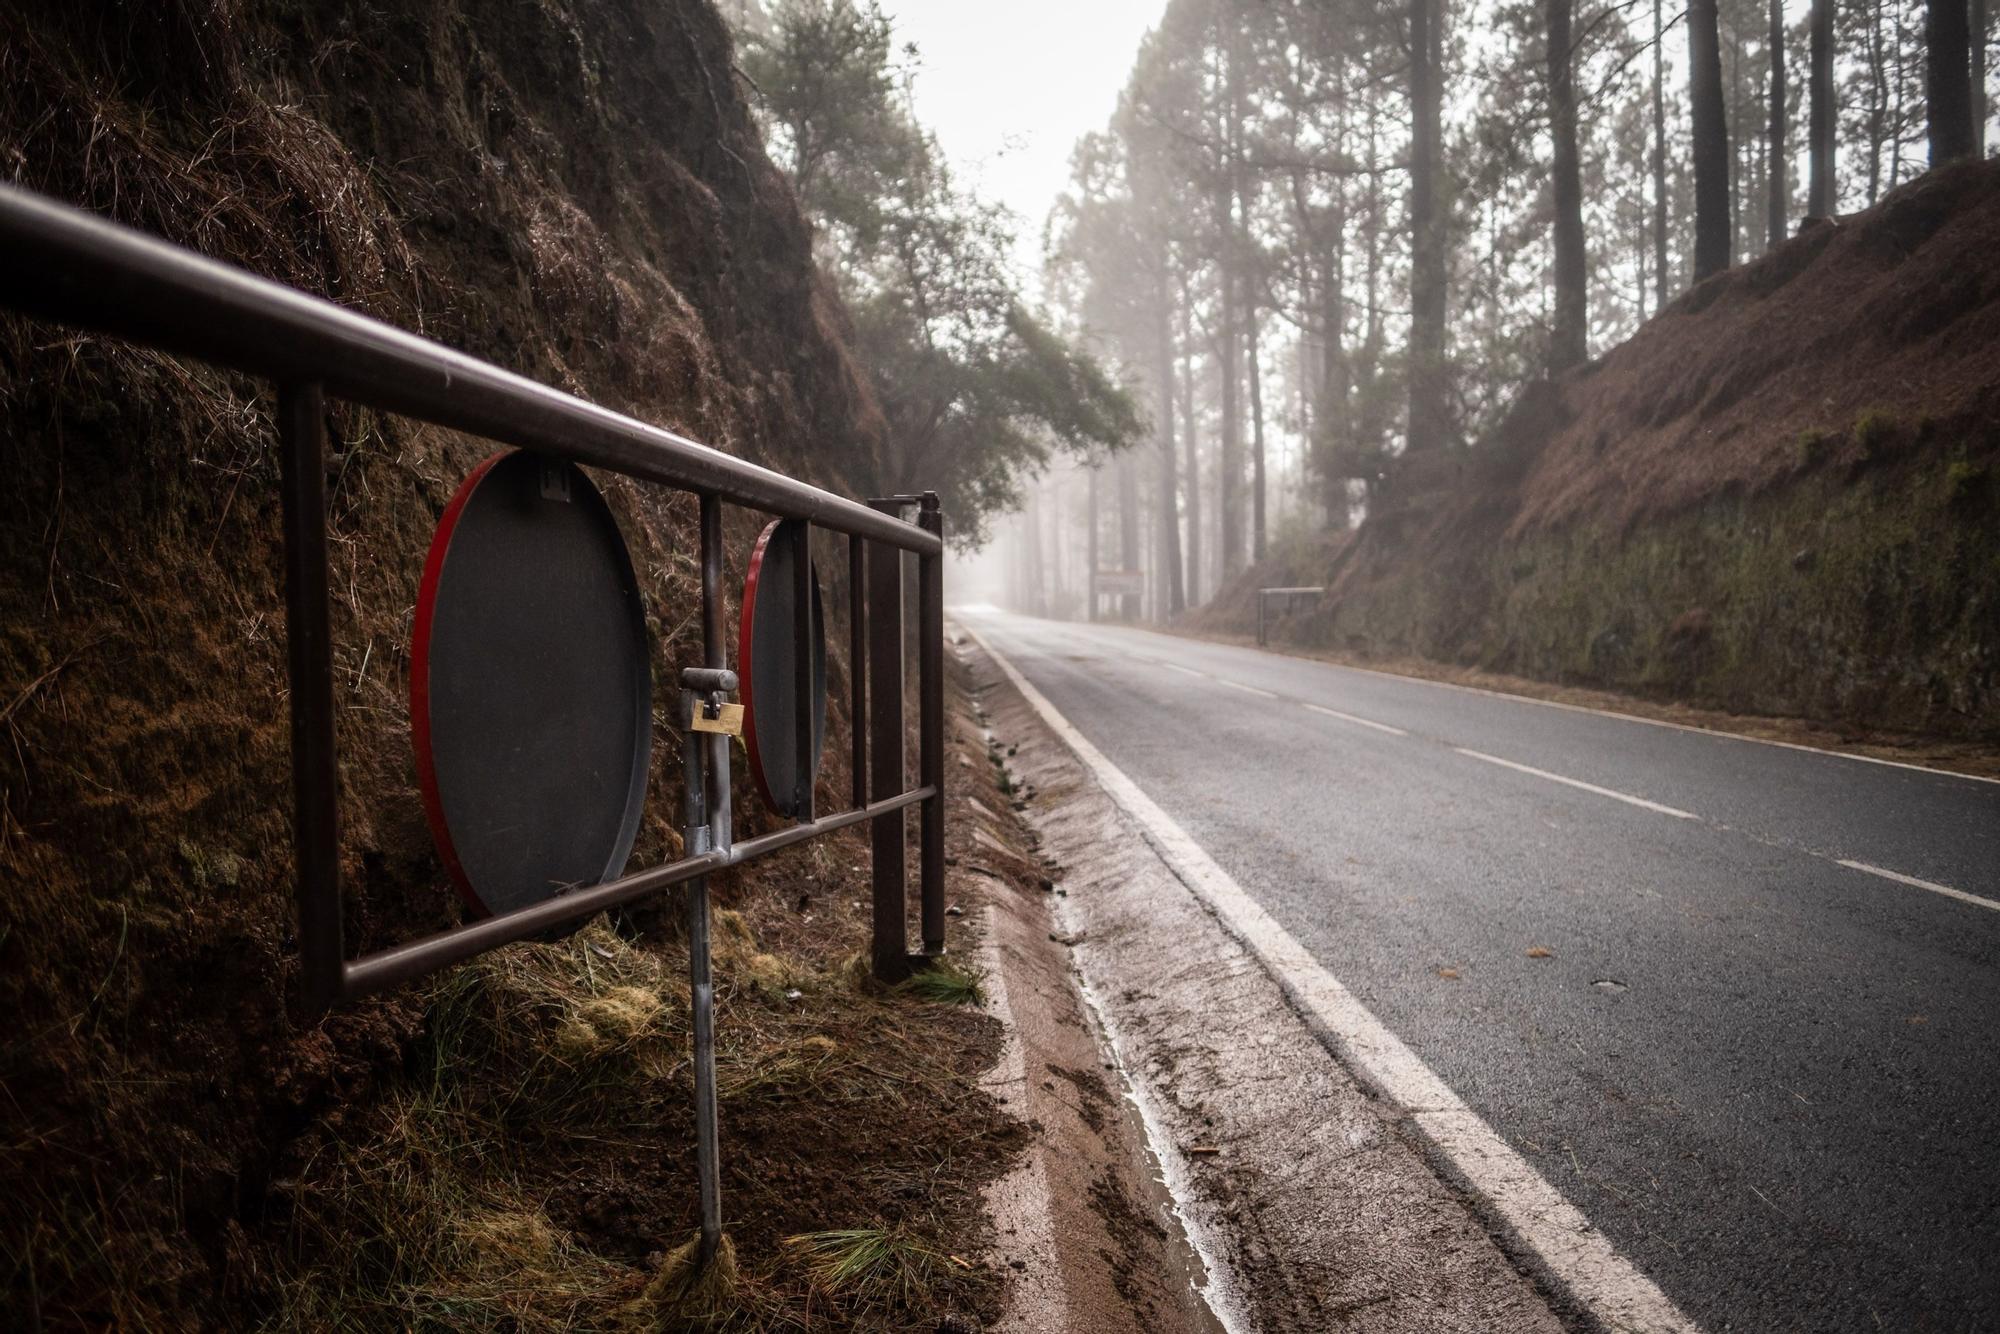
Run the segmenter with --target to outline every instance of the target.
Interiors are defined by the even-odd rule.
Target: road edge
[[[1218,865],[1203,848],[1069,722],[978,629],[961,617],[955,622],[991,660],[1039,718],[1069,750],[1183,885],[1258,962],[1312,1032],[1340,1063],[1385,1099],[1405,1109],[1424,1141],[1471,1195],[1479,1212],[1521,1246],[1581,1310],[1608,1329],[1680,1334],[1699,1334],[1695,1323],[1385,1026]]]

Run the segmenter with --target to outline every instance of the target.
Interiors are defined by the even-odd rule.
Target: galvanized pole
[[[869,553],[869,775],[871,796],[877,801],[901,794],[905,779],[903,597],[902,552],[886,544],[874,543]],[[896,984],[908,976],[905,844],[905,812],[897,809],[872,820],[872,973],[878,980]],[[872,500],[872,506],[892,515],[901,513],[900,500]]]
[[[294,868],[303,956],[303,993],[308,1012],[317,1015],[339,998],[343,979],[342,921],[338,879],[337,773],[325,507],[324,412],[321,385],[281,384],[278,398],[291,735],[294,789]]]
[[[849,658],[852,804],[857,808],[868,804],[867,755],[868,733],[867,710],[867,654],[866,543],[862,537],[849,535],[850,654]]]
[[[945,954],[945,788],[943,606],[943,549],[938,554],[919,557],[919,735],[920,784],[935,789],[921,807],[920,840],[920,895],[924,954],[933,957]],[[942,540],[943,519],[936,492],[925,492],[917,519],[921,528]]]
[[[710,908],[704,875],[688,882],[686,903],[694,1051],[694,1084],[700,1220],[697,1267],[705,1270],[717,1254],[721,1233],[719,1142],[715,1064],[713,990],[710,951]],[[694,713],[704,705],[699,694],[683,688],[681,720],[685,739],[685,854],[698,855],[716,846],[716,834],[706,817],[707,767],[704,763],[704,735],[693,730]],[[721,625],[721,531],[719,499],[710,492],[701,496],[701,572],[705,665],[712,670],[726,667]],[[716,774],[723,842],[727,842],[727,737],[715,737],[722,745],[723,762]]]

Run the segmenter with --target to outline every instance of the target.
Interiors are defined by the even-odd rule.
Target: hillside
[[[10,1328],[600,1327],[635,1301],[693,1222],[684,951],[659,908],[558,942],[533,943],[311,1024],[297,1008],[277,472],[270,387],[45,324],[0,316],[0,723],[0,1005],[10,1017],[0,1061],[0,1304]],[[311,291],[719,447],[832,485],[878,449],[882,418],[843,345],[843,315],[812,260],[810,231],[743,103],[726,28],[707,0],[430,0],[382,8],[358,1],[178,0],[110,7],[30,0],[0,8],[0,176]],[[871,1221],[976,1249],[977,1183],[1005,1157],[1011,1123],[962,1082],[997,1041],[985,1017],[872,996],[848,983],[844,962],[866,939],[861,841],[848,836],[721,879],[720,978],[730,1226],[764,1317],[844,1322],[848,1306],[777,1263],[784,1236]],[[369,949],[449,925],[457,912],[422,820],[406,722],[410,615],[432,526],[459,481],[491,446],[335,404],[330,485],[348,947]],[[604,480],[655,615],[655,683],[697,654],[693,498]],[[662,725],[635,866],[678,850],[678,746]],[[923,1327],[994,1292],[990,1275],[952,1271],[895,1312]],[[845,717],[831,717],[824,801],[844,790]],[[904,1190],[914,1160],[934,1172],[942,1143],[957,1170],[928,1194]],[[731,564],[745,556],[754,518],[736,515]],[[759,832],[757,804],[742,792],[738,835]]]
[[[1449,456],[1402,460],[1382,484],[1369,519],[1348,539],[1247,574],[1193,620],[1197,628],[1247,630],[1258,584],[1327,582],[1328,596],[1285,628],[1298,641],[1373,656],[1411,655],[1551,681],[1596,686],[1717,707],[1962,738],[2000,738],[2000,314],[2000,162],[1936,172],[1833,224],[1811,226],[1774,252],[1701,284],[1589,367],[1524,392],[1495,436]]]

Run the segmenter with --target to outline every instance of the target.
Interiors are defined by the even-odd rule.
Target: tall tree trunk
[[[1577,138],[1577,110],[1573,71],[1572,0],[1545,0],[1548,90],[1553,142],[1553,261],[1554,306],[1550,358],[1550,371],[1558,372],[1582,363],[1587,357],[1587,262],[1582,212],[1580,168]]]
[[[1352,369],[1345,343],[1344,247],[1345,218],[1337,215],[1332,240],[1325,250],[1320,295],[1323,308],[1321,319],[1324,339],[1318,415],[1320,438],[1328,447],[1352,436],[1353,418],[1351,405]],[[1347,479],[1329,473],[1324,479],[1324,500],[1328,528],[1345,527],[1348,507]]]
[[[1654,197],[1653,237],[1655,274],[1655,312],[1666,309],[1669,287],[1668,266],[1668,215],[1665,138],[1666,132],[1663,83],[1664,30],[1662,20],[1662,0],[1653,0],[1653,59],[1652,104],[1654,127],[1652,162]]]
[[[1835,164],[1836,111],[1833,72],[1834,49],[1833,0],[1814,0],[1810,18],[1809,150],[1809,186],[1808,215],[1817,218],[1832,218],[1836,207]]]
[[[1768,150],[1769,202],[1767,224],[1767,245],[1773,249],[1783,243],[1788,233],[1789,175],[1787,169],[1787,149],[1785,31],[1782,0],[1769,0],[1769,127]]]
[[[1688,11],[1692,129],[1696,203],[1694,282],[1700,282],[1727,269],[1732,261],[1733,222],[1730,213],[1729,148],[1720,59],[1717,0],[1689,0]]]
[[[1179,305],[1181,316],[1180,340],[1182,349],[1180,384],[1183,396],[1181,402],[1181,423],[1185,441],[1185,470],[1188,518],[1187,527],[1187,598],[1189,607],[1202,603],[1203,571],[1203,525],[1202,482],[1199,454],[1199,431],[1193,408],[1194,388],[1193,353],[1190,322],[1191,296],[1184,284]]]
[[[1969,73],[1971,38],[1967,0],[1926,0],[1928,134],[1931,166],[1935,167],[1970,156],[1975,152],[1972,119],[1972,98]]]
[[[1026,609],[1030,615],[1045,616],[1048,610],[1044,553],[1041,536],[1041,516],[1042,502],[1041,489],[1038,483],[1031,493],[1027,513],[1027,566],[1029,597]]]
[[[1988,21],[1987,0],[1971,0],[1970,20],[1971,28],[1971,86],[1974,156],[1985,157],[1988,108],[1986,88],[1987,65]]]
[[[1252,429],[1252,448],[1253,524],[1252,529],[1253,561],[1262,562],[1267,552],[1267,466],[1262,395],[1259,317],[1256,306],[1253,301],[1249,307],[1245,324],[1246,358]]]
[[[1094,623],[1098,618],[1100,601],[1096,579],[1101,566],[1098,549],[1100,525],[1099,492],[1099,469],[1094,464],[1088,468],[1086,567],[1085,591],[1088,607],[1086,620]]]
[[[1867,202],[1872,206],[1879,196],[1881,184],[1882,153],[1886,138],[1889,95],[1883,32],[1883,12],[1885,0],[1871,0],[1869,14],[1868,59],[1871,92],[1868,117],[1869,159]]]
[[[1160,452],[1160,510],[1161,561],[1166,582],[1162,603],[1167,617],[1176,616],[1185,610],[1186,600],[1178,516],[1178,491],[1176,475],[1175,358],[1173,331],[1173,301],[1167,280],[1168,260],[1163,248],[1161,263],[1162,278],[1156,304],[1156,369],[1159,408],[1158,445]]]
[[[1217,266],[1221,291],[1218,339],[1221,419],[1218,490],[1219,526],[1217,555],[1221,581],[1226,582],[1241,568],[1243,551],[1241,407],[1240,401],[1241,375],[1237,286],[1232,266],[1226,258]]]
[[[1115,465],[1118,494],[1120,566],[1123,573],[1139,572],[1141,564],[1140,537],[1141,527],[1139,491],[1136,462],[1133,451],[1127,449],[1119,454]],[[1141,595],[1129,592],[1121,595],[1120,617],[1128,623],[1139,618]]]
[[[1445,348],[1447,281],[1444,229],[1435,198],[1441,135],[1441,0],[1410,0],[1412,134],[1410,204],[1412,239],[1407,448],[1413,452],[1443,448],[1449,432]]]

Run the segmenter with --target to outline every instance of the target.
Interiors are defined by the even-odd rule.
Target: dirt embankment
[[[298,1018],[290,906],[289,789],[277,483],[269,387],[43,324],[0,321],[0,884],[0,1087],[0,1323],[27,1328],[326,1326],[601,1327],[644,1306],[659,1256],[693,1225],[683,964],[668,912],[512,951],[311,1025]],[[27,0],[0,8],[0,176],[313,291],[649,420],[824,482],[876,449],[881,421],[841,342],[841,314],[811,262],[809,231],[739,96],[726,28],[702,0],[434,0],[384,7],[353,0],[177,0],[113,7]],[[978,1182],[1000,1169],[1019,1132],[974,1081],[998,1047],[997,1025],[968,1010],[854,987],[846,963],[866,938],[864,841],[847,835],[725,879],[720,988],[728,1220],[745,1274],[744,1319],[933,1328],[947,1314],[993,1310],[996,1275],[943,1262],[946,1250],[978,1250]],[[329,477],[348,947],[369,949],[448,925],[457,914],[422,822],[406,728],[410,613],[430,530],[458,481],[489,446],[336,403]],[[697,653],[692,500],[600,477],[631,546],[654,626],[656,683]],[[661,724],[636,865],[678,850],[677,738]],[[842,1228],[879,1233],[888,1267],[842,1281],[807,1236]],[[842,800],[845,717],[830,718],[822,808]],[[739,837],[774,824],[741,790]],[[731,532],[732,585],[754,528],[746,515]]]
[[[1301,643],[1387,658],[1403,655],[1728,709],[1968,739],[2000,738],[2000,236],[2000,162],[1929,174],[1863,213],[1809,228],[1777,250],[1699,286],[1591,366],[1525,392],[1494,437],[1463,453],[1401,461],[1360,532],[1279,572],[1251,571],[1195,620],[1200,628],[1247,633],[1255,613],[1249,590],[1273,582],[1328,583],[1328,597],[1287,629]]]

